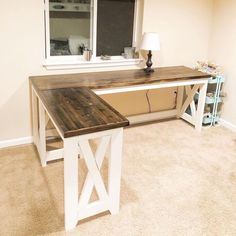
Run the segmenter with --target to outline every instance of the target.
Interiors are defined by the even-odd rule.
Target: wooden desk
[[[42,165],[46,167],[47,161],[58,159],[64,157],[64,194],[65,226],[66,230],[73,229],[79,220],[107,210],[114,214],[119,211],[119,207],[122,143],[123,127],[129,125],[129,121],[120,114],[88,88],[84,87],[78,88],[64,88],[58,89],[42,90],[37,93],[34,90],[32,95],[34,104],[33,108],[35,117],[34,122],[35,125],[34,130],[35,143],[38,149]],[[63,141],[63,149],[59,149],[52,151],[46,151],[46,125],[50,118]],[[78,155],[83,156],[89,171],[85,181],[84,186],[79,199],[78,188]],[[108,194],[99,171],[107,149],[110,153],[109,168],[109,175]],[[90,195],[92,194],[93,186],[96,188],[100,200],[89,204]],[[100,144],[99,142],[94,156],[89,141],[95,138],[100,138]],[[38,105],[39,114],[36,114]]]
[[[45,167],[48,161],[58,159],[64,157],[64,191],[65,213],[65,226],[66,230],[74,228],[78,220],[108,210],[113,214],[119,211],[120,172],[121,166],[122,140],[123,128],[129,124],[128,120],[104,101],[96,95],[132,91],[172,87],[178,87],[178,91],[176,108],[173,110],[155,114],[162,118],[173,116],[181,117],[194,125],[197,130],[201,131],[202,122],[207,86],[209,75],[183,66],[173,67],[158,68],[154,73],[147,75],[141,70],[134,70],[78,74],[45,76],[41,76],[31,77],[32,93],[33,131],[34,142],[39,152],[42,165]],[[46,151],[46,125],[49,120],[51,120],[63,141],[64,145],[62,149],[51,151]],[[78,202],[78,154],[82,155],[85,159],[89,171],[85,181],[83,189]],[[110,150],[109,181],[108,194],[105,188],[99,170],[101,166],[107,149]],[[101,141],[94,156],[88,141],[95,138],[100,138]],[[89,203],[89,199],[94,185],[99,195],[100,201]],[[199,93],[198,105],[196,106],[193,98],[196,93]],[[185,112],[190,105],[191,111],[191,116]],[[107,147],[110,142],[110,148]]]

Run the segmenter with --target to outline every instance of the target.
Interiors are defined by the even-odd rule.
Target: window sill
[[[68,61],[50,60],[46,60],[45,64],[43,65],[47,70],[51,70],[70,69],[74,69],[93,68],[114,67],[117,66],[126,66],[137,65],[144,60],[139,58],[135,59],[127,59],[121,58],[123,59],[117,58],[112,58],[109,60],[101,60],[100,58],[96,58],[89,61],[80,61],[72,60]]]

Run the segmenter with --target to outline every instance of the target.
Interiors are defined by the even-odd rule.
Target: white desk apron
[[[145,123],[145,119],[150,120],[150,115],[154,121],[156,119],[161,119],[175,117],[181,118],[185,120],[195,126],[196,130],[200,132],[202,127],[202,123],[206,96],[207,87],[208,83],[208,78],[203,79],[194,79],[182,80],[170,82],[164,82],[156,84],[145,84],[141,85],[129,86],[117,88],[102,89],[94,90],[95,93],[99,95],[128,92],[146,90],[166,88],[174,87],[178,87],[176,109],[174,109],[162,112],[157,112],[150,114],[142,115],[127,117],[131,123],[140,117],[141,117]],[[195,105],[194,96],[197,93],[199,93],[198,106]],[[190,106],[191,114],[186,113],[186,109]],[[184,101],[184,91],[186,95],[186,97]]]

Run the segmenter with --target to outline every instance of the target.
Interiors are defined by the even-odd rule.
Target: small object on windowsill
[[[80,55],[83,55],[83,53],[86,48],[84,44],[83,43],[79,45],[79,51]]]
[[[107,55],[101,55],[101,60],[111,60],[111,56]]]
[[[92,50],[85,48],[83,52],[83,56],[85,60],[86,61],[90,61],[92,57]]]
[[[124,50],[124,55],[125,59],[133,59],[134,58],[134,54],[136,49],[135,47],[125,47]]]
[[[130,57],[126,54],[128,53],[122,53],[121,56],[125,58],[123,59],[138,59],[139,57],[139,52],[133,52],[132,57]]]

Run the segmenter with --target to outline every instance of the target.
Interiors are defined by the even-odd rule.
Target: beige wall
[[[208,55],[208,47],[211,24],[213,1],[211,0],[146,0],[144,8],[144,18],[143,25],[144,31],[153,31],[158,32],[161,42],[161,51],[154,53],[154,60],[155,65],[163,66],[178,65],[194,66],[197,60],[201,59],[202,60],[207,59]]]
[[[23,137],[31,135],[29,97],[28,76],[31,74],[38,74],[43,72],[41,66],[44,55],[44,51],[42,47],[44,31],[43,27],[43,1],[31,0],[27,0],[19,1],[16,0],[12,1],[1,1],[0,28],[1,35],[0,40],[1,50],[0,65],[1,69],[0,102],[0,140]]]
[[[32,0],[10,1],[4,1],[1,3],[0,28],[1,55],[0,59],[1,71],[0,102],[0,141],[4,140],[30,136],[31,134],[31,126],[28,77],[31,75],[80,72],[86,70],[60,71],[47,71],[41,66],[44,62],[44,28],[43,1]],[[160,66],[177,65],[184,64],[192,67],[197,59],[206,59],[207,55],[211,14],[211,0],[145,0],[144,9],[143,31],[155,31],[159,33],[162,43],[162,48],[160,52],[154,54],[154,63]],[[160,99],[164,100],[167,98],[162,96]],[[112,68],[115,69],[126,69],[124,68]]]
[[[236,0],[214,0],[214,17],[213,22],[211,44],[209,50],[209,59],[216,62],[217,64],[221,65],[225,74],[226,78],[224,89],[227,95],[223,108],[222,118],[236,126],[236,94],[235,90],[236,86],[236,26],[235,28],[236,22]]]

